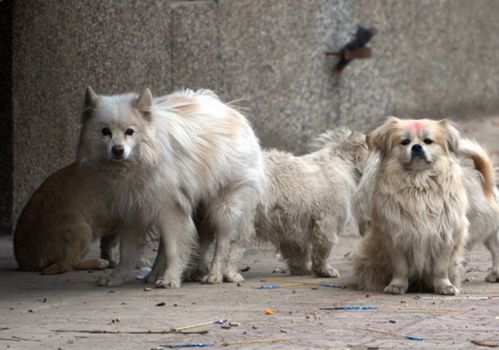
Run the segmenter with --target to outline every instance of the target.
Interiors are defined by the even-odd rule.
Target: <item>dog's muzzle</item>
[[[411,151],[411,160],[416,159],[420,159],[427,160],[426,154],[423,148],[420,144],[416,144],[412,146]]]
[[[111,148],[112,157],[115,160],[122,160],[124,157],[125,148],[121,145],[116,145]]]

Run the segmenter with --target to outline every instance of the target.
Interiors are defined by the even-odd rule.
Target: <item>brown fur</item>
[[[16,259],[21,269],[33,271],[41,271],[45,274],[53,274],[62,273],[75,269],[103,269],[114,263],[112,259],[112,249],[117,243],[109,209],[103,197],[93,170],[88,167],[81,166],[76,162],[53,173],[33,194],[23,211],[18,221],[14,235],[14,250]],[[101,238],[101,259],[82,260],[90,243]]]

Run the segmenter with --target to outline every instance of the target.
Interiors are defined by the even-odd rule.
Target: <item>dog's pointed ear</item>
[[[451,121],[447,119],[444,119],[439,121],[440,126],[442,127],[445,132],[444,133],[446,143],[448,148],[450,152],[455,153],[457,153],[459,148],[460,133],[456,127]]]
[[[366,135],[366,140],[368,147],[370,151],[379,151],[383,157],[387,153],[391,146],[390,139],[394,125],[395,125],[400,121],[398,118],[391,116],[379,127],[374,130]]]
[[[153,99],[151,91],[149,88],[145,88],[143,92],[141,94],[137,99],[135,103],[135,108],[139,110],[144,116],[145,118],[149,120],[151,116],[151,112],[153,103]]]
[[[90,86],[87,86],[85,93],[85,96],[84,101],[85,107],[96,108],[98,105],[100,101],[100,98],[94,91]]]

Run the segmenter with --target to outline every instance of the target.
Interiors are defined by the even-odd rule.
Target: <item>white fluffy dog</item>
[[[308,274],[312,272],[321,277],[336,277],[340,274],[328,262],[329,255],[343,230],[347,219],[351,217],[351,203],[354,190],[360,177],[359,169],[368,152],[364,134],[340,128],[321,135],[314,146],[317,151],[301,156],[295,156],[289,153],[275,150],[264,151],[264,164],[267,182],[262,201],[258,208],[255,220],[256,238],[261,241],[271,242],[275,245],[287,263],[291,274]]]
[[[360,289],[383,290],[387,293],[402,294],[410,288],[416,290],[431,290],[440,294],[456,294],[460,283],[459,262],[463,248],[474,239],[468,240],[468,218],[472,219],[469,200],[477,200],[469,197],[465,170],[456,159],[460,153],[472,158],[477,169],[471,178],[479,179],[478,171],[484,180],[476,182],[476,189],[486,203],[478,211],[483,211],[484,206],[491,208],[490,218],[497,207],[494,197],[494,174],[490,159],[476,143],[461,143],[458,131],[448,121],[418,120],[402,120],[392,117],[368,136],[368,143],[375,153],[371,155],[355,197],[355,210],[361,231],[369,227],[361,242],[359,251],[354,258],[354,270]]]
[[[125,281],[141,252],[145,232],[155,227],[160,235],[160,245],[157,258],[147,280],[155,282],[157,287],[180,287],[182,273],[189,262],[192,249],[196,242],[196,232],[192,217],[193,209],[202,201],[207,204],[206,210],[215,228],[216,247],[214,257],[208,274],[205,278],[206,283],[220,283],[226,273],[226,279],[239,281],[243,278],[235,271],[230,271],[228,265],[231,241],[251,230],[248,224],[249,218],[253,217],[264,179],[261,152],[258,141],[245,117],[236,110],[221,102],[214,93],[204,90],[193,92],[189,90],[153,99],[149,88],[140,95],[130,94],[107,96],[96,95],[91,88],[87,88],[78,156],[80,161],[92,164],[100,171],[107,188],[106,194],[113,211],[122,224],[120,228],[120,262],[110,276],[101,278],[99,284],[105,286],[117,286]]]

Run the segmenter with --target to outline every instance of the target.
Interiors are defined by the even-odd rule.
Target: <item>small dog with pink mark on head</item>
[[[359,249],[354,258],[354,270],[359,289],[384,291],[391,294],[402,294],[409,290],[422,291],[432,291],[439,294],[457,294],[460,281],[460,260],[462,252],[468,242],[468,226],[469,200],[465,183],[465,173],[457,158],[460,153],[474,160],[476,171],[484,178],[479,187],[491,208],[497,208],[494,192],[494,173],[491,161],[481,147],[475,143],[463,142],[456,128],[446,120],[406,120],[390,117],[385,123],[368,135],[368,144],[372,152],[355,196],[354,208],[361,230],[365,230]]]

